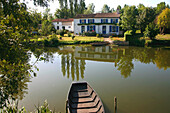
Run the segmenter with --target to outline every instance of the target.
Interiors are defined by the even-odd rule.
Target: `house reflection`
[[[110,62],[114,63],[115,68],[120,71],[121,75],[125,78],[129,77],[131,75],[132,71],[134,68],[133,60],[136,60],[146,64],[151,63],[156,64],[156,66],[160,69],[164,68],[163,69],[165,70],[170,67],[169,62],[170,51],[168,50],[157,48],[148,48],[128,47],[118,47],[104,46],[100,47],[86,46],[71,46],[67,47],[63,47],[59,50],[62,54],[61,60],[61,64],[63,76],[66,76],[67,74],[67,78],[72,77],[72,80],[75,80],[75,77],[77,81],[78,81],[81,75],[82,80],[84,78],[84,74],[85,70],[86,60],[104,62]]]

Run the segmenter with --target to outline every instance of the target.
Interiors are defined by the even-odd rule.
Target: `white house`
[[[88,14],[78,14],[74,19],[74,34],[76,34],[76,35],[80,33],[87,32],[95,31],[96,33],[101,34],[117,34],[117,36],[120,32],[119,31],[119,25],[118,27],[119,22],[120,14],[119,15],[116,11],[115,13],[104,13]]]
[[[52,21],[54,26],[56,30],[64,30],[62,29],[67,30],[68,30],[72,32],[74,31],[74,23],[73,18],[69,18],[67,19],[56,19]]]

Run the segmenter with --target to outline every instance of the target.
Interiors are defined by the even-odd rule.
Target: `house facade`
[[[94,31],[99,34],[107,34],[109,35],[114,34],[119,35],[120,31],[119,30],[119,22],[120,14],[119,14],[115,12],[116,13],[104,13],[88,14],[78,14],[74,19],[74,34],[77,35],[80,33],[87,32],[92,32]]]
[[[72,32],[74,31],[74,23],[73,18],[68,18],[70,19],[56,19],[52,21],[54,26],[56,30],[64,30],[62,29],[67,30],[68,30]]]

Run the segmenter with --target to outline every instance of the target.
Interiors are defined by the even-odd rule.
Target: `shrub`
[[[84,32],[85,36],[96,36],[96,32],[94,31],[90,32]]]
[[[117,37],[117,34],[113,33],[112,36],[113,37]]]
[[[60,40],[62,40],[62,36],[60,36]]]
[[[99,37],[99,34],[96,34],[96,37]]]
[[[67,32],[68,37],[71,37],[71,32]]]
[[[52,38],[50,41],[50,46],[57,46],[59,41],[58,42],[58,38]]]
[[[158,29],[154,23],[149,23],[151,24],[147,25],[146,29],[145,27],[144,35],[145,37],[149,37],[152,41],[158,33]]]
[[[78,34],[81,35],[81,33]]]
[[[73,34],[72,36],[72,40],[74,40],[75,36]]]
[[[56,33],[58,35],[64,36],[65,33],[64,30],[57,30]]]
[[[109,36],[109,38],[114,38],[111,36]]]

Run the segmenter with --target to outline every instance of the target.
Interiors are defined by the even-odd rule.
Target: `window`
[[[101,23],[108,23],[108,19],[101,19]]]
[[[59,22],[56,23],[59,24]]]
[[[118,32],[119,28],[119,26],[110,26],[110,32]]]
[[[59,30],[59,26],[57,26],[57,30]]]
[[[83,24],[87,23],[86,22],[86,19],[80,19],[80,23]]]
[[[111,18],[111,23],[118,23],[118,19],[114,19],[116,18],[112,19]]]
[[[68,28],[71,28],[71,26],[68,26]]]
[[[95,25],[93,26],[87,26],[87,31],[95,31]]]
[[[65,30],[65,26],[62,26],[62,29]]]
[[[88,23],[94,23],[94,19],[88,19]]]
[[[116,32],[116,26],[112,26],[111,31],[112,32]]]

